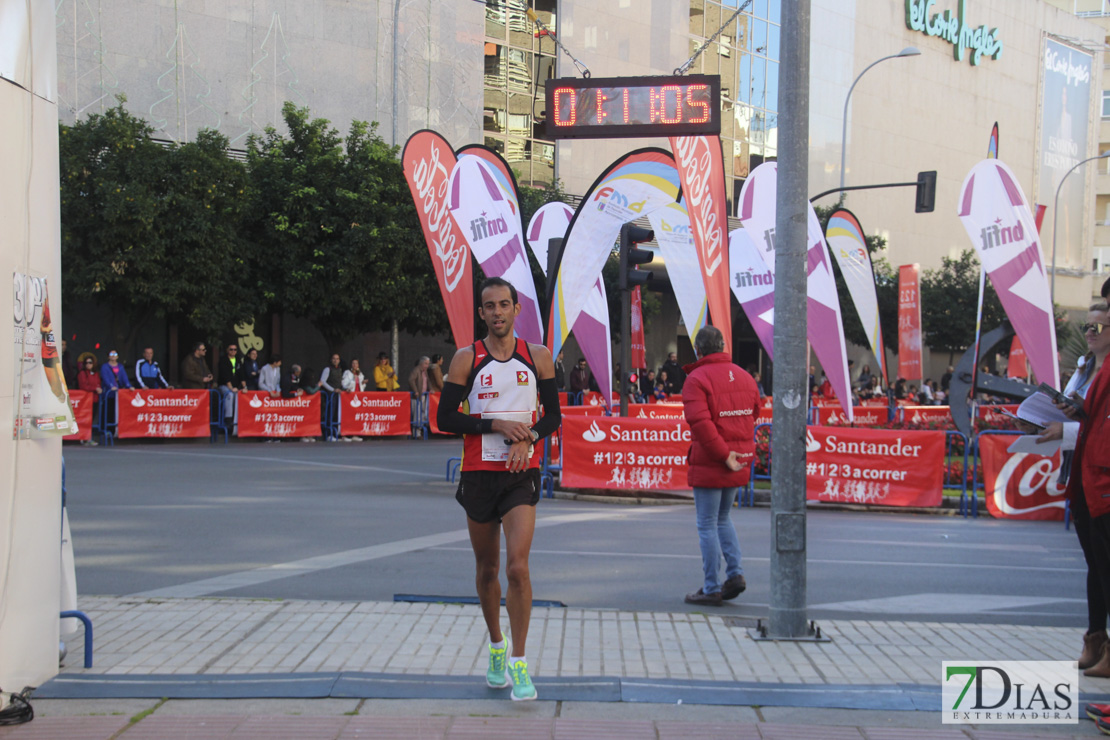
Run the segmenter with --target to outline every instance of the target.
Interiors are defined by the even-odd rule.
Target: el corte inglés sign
[[[978,65],[981,59],[985,55],[997,60],[1002,53],[1003,45],[999,38],[997,28],[988,29],[985,24],[974,28],[966,22],[966,0],[957,0],[958,7],[954,14],[952,9],[934,12],[935,0],[906,0],[906,24],[908,29],[941,38],[953,45],[954,58],[959,62],[963,59],[966,50],[970,50],[969,62],[973,65]]]

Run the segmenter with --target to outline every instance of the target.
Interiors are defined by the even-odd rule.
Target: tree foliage
[[[213,337],[224,327],[250,315],[254,301],[237,296],[239,272],[235,269],[245,250],[238,234],[245,179],[242,166],[226,158],[226,139],[212,132],[202,132],[195,143],[165,148],[153,139],[150,125],[124,110],[122,97],[115,107],[70,126],[61,125],[59,133],[62,233],[63,293],[67,300],[90,300],[109,309],[112,317],[112,334],[119,350],[132,356],[138,333],[152,317],[187,321]]]
[[[377,123],[353,122],[346,140],[324,119],[310,119],[308,110],[287,102],[282,110],[288,136],[269,127],[263,136],[252,137],[248,145],[248,167],[252,185],[252,228],[261,247],[255,287],[275,310],[284,310],[306,318],[322,333],[333,352],[345,341],[362,332],[389,329],[395,320],[404,331],[430,333],[444,330],[447,323],[434,272],[430,270],[421,230],[395,147],[387,146],[377,133]]]
[[[951,360],[974,343],[978,299],[980,264],[973,250],[963,250],[958,258],[944,257],[940,269],[924,271],[921,277],[921,303],[923,343],[933,351],[948,352]],[[982,327],[984,332],[996,328],[1005,317],[1004,309],[988,279],[985,290]]]

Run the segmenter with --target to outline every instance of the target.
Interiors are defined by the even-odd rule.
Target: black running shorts
[[[460,482],[456,494],[456,500],[462,505],[468,517],[478,523],[485,523],[502,520],[506,513],[516,506],[525,505],[534,506],[538,503],[540,486],[540,472],[538,468],[531,468],[518,473],[506,471],[463,471],[460,476]]]

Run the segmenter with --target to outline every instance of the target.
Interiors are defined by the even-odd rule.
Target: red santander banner
[[[986,501],[989,513],[996,518],[1035,520],[1063,520],[1065,508],[1065,487],[1058,484],[1060,465],[1059,452],[1050,457],[1026,453],[1010,453],[1007,449],[1014,439],[1013,435],[986,434],[978,437],[982,459]]]
[[[409,435],[411,431],[411,394],[402,392],[345,392],[340,394],[339,409],[340,432],[341,436],[384,436]],[[433,394],[437,396],[436,407],[438,411],[438,394]]]
[[[1019,404],[994,404],[992,405],[981,405],[977,406],[976,416],[983,421],[995,426],[1000,426],[1009,427],[1013,425],[1013,420],[1001,412],[1005,411],[1016,416]]]
[[[77,390],[69,390],[68,394],[75,421],[77,425],[77,432],[63,437],[63,440],[86,441],[90,439],[93,420],[93,407],[96,395],[87,391]]]
[[[815,407],[814,412],[816,425],[821,426],[850,425],[863,426],[885,424],[888,420],[889,414],[886,407],[863,408],[859,407],[854,408],[854,421],[847,419],[841,407]]]
[[[676,419],[643,419],[607,417],[564,416],[562,427],[562,485],[574,488],[650,489],[672,490],[689,488],[686,483],[686,456],[692,439],[690,430],[685,421]]]
[[[312,437],[321,435],[321,394],[304,395],[292,398],[271,398],[267,392],[246,391],[238,393],[238,437]]]
[[[706,292],[711,324],[721,330],[725,343],[724,351],[731,354],[731,314],[728,266],[727,208],[721,138],[717,135],[669,137],[685,200]]]
[[[767,423],[771,423],[773,418],[773,396],[767,396],[762,399],[761,406],[757,417],[755,421],[755,425]]]
[[[806,444],[807,499],[820,501],[895,506],[932,507],[941,505],[944,467],[945,436],[943,431],[899,431],[838,427],[807,427]]]
[[[899,357],[898,376],[907,379],[922,379],[920,288],[919,280],[920,266],[916,264],[899,266],[899,293],[898,316]]]
[[[210,392],[206,390],[146,390],[120,389],[116,395],[118,428],[117,436],[121,438],[184,438],[207,437],[210,433]]]
[[[950,421],[951,417],[950,408],[947,406],[903,406],[898,411],[901,415],[901,420],[907,423],[922,424]]]
[[[404,174],[414,201],[446,308],[456,346],[460,348],[474,343],[473,318],[473,282],[471,274],[471,256],[467,241],[449,213],[447,196],[450,178],[456,163],[456,157],[449,144],[438,134],[429,130],[419,130],[406,141],[402,155]]]
[[[666,403],[661,402],[653,404],[628,404],[628,418],[651,419],[684,419],[684,408],[682,404]]]

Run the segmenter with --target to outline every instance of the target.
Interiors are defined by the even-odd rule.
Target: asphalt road
[[[454,486],[443,481],[445,461],[461,449],[456,441],[377,440],[350,444],[181,443],[119,444],[115,448],[66,446],[68,506],[75,548],[79,593],[92,595],[213,596],[346,600],[392,600],[395,594],[453,597],[473,595],[473,565],[462,510],[453,499]],[[810,509],[807,519],[809,616],[814,619],[865,619],[1085,626],[1085,566],[1075,535],[1061,524]],[[635,506],[542,499],[531,562],[535,598],[580,607],[657,611],[697,610],[682,603],[682,595],[701,586],[699,553],[692,505]],[[743,617],[766,617],[769,603],[769,508],[735,510],[749,590],[720,613]]]

